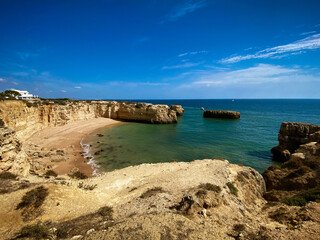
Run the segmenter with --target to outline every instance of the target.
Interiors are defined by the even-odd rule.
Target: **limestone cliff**
[[[27,156],[21,149],[22,145],[15,135],[15,131],[5,126],[4,122],[0,119],[0,172],[5,171],[9,171],[22,174],[20,175],[25,175],[29,172],[30,166],[28,161]]]
[[[279,132],[279,145],[271,150],[276,160],[286,161],[280,166],[270,166],[263,174],[267,188],[266,198],[269,200],[282,200],[294,196],[300,196],[300,200],[306,190],[314,188],[320,187],[320,126],[310,124],[283,122]],[[320,194],[316,198],[320,198]],[[314,194],[315,197],[318,194]]]
[[[94,101],[90,102],[80,101],[66,102],[64,105],[54,104],[47,101],[35,102],[34,104],[30,104],[20,101],[0,101],[0,118],[6,123],[8,127],[16,131],[17,137],[23,140],[29,137],[36,132],[48,126],[61,126],[73,121],[103,117],[128,121],[151,123],[176,123],[177,119],[176,112],[165,105],[155,105],[144,103],[136,103],[109,101]]]
[[[175,111],[176,111],[176,112],[178,116],[182,116],[184,112],[184,110],[181,105],[171,105],[170,108],[171,109]]]
[[[276,161],[281,161],[281,162],[289,160],[290,156],[294,151],[298,149],[301,144],[312,142],[320,142],[320,126],[312,124],[305,123],[287,122],[283,122],[281,125],[280,130],[278,135],[279,145],[271,149],[271,151],[274,155],[273,159]]]
[[[21,101],[0,101],[0,171],[9,171],[16,174],[26,176],[29,171],[47,167],[45,165],[39,166],[43,162],[34,160],[38,155],[33,156],[32,152],[25,148],[21,149],[27,139],[40,130],[47,127],[61,126],[79,120],[84,120],[102,117],[122,120],[127,121],[143,122],[148,123],[177,123],[177,116],[176,112],[165,105],[155,105],[144,103],[121,102],[111,101],[62,101],[58,104],[48,101],[25,102]]]

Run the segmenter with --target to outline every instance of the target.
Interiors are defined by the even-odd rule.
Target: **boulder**
[[[278,137],[279,141],[279,145],[271,149],[274,160],[285,162],[280,166],[270,166],[263,174],[266,183],[267,191],[265,195],[265,198],[270,201],[280,201],[293,196],[302,195],[309,189],[315,188],[320,182],[320,141],[319,137],[320,126],[312,124],[287,122],[283,122],[281,126]]]
[[[184,112],[184,110],[181,105],[172,105],[171,104],[170,109],[176,111],[177,116],[182,116]]]
[[[300,145],[305,144],[311,142],[320,142],[320,126],[312,124],[305,123],[289,122],[283,122],[281,125],[280,130],[278,135],[279,145],[271,149],[271,151],[273,154],[273,160],[283,162],[289,160],[290,156],[294,151],[298,149]]]
[[[239,119],[240,117],[240,112],[233,111],[215,110],[205,110],[203,114],[203,117],[206,118],[214,118],[231,119]]]

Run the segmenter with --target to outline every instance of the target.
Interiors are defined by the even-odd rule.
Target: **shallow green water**
[[[85,140],[93,145],[90,150],[95,162],[99,164],[102,169],[107,171],[144,163],[151,163],[177,161],[191,161],[196,159],[213,158],[224,158],[233,163],[239,163],[250,166],[261,172],[272,164],[270,149],[277,144],[277,135],[282,121],[306,122],[320,124],[320,100],[237,100],[233,101],[229,100],[185,100],[151,101],[147,102],[169,104],[181,104],[185,109],[185,115],[179,119],[178,124],[160,125],[129,123],[98,131],[104,137],[98,137],[95,132]],[[241,120],[227,120],[203,119],[201,107],[208,109],[236,110],[241,112]],[[99,150],[104,150],[98,155],[93,155]]]

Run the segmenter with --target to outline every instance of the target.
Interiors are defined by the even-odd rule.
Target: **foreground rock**
[[[286,161],[280,166],[270,166],[263,174],[267,188],[266,199],[274,201],[290,201],[294,205],[305,205],[306,202],[320,200],[320,151],[319,134],[320,126],[309,124],[284,122],[281,126],[279,134],[279,146],[272,149],[275,160]]]
[[[239,119],[240,117],[240,113],[235,111],[231,111],[215,110],[204,110],[203,117],[208,118],[214,118],[231,119]]]
[[[308,239],[315,235],[320,234],[320,209],[318,203],[310,203],[304,209],[290,208],[281,203],[270,205],[264,200],[265,185],[261,175],[251,168],[232,164],[223,160],[199,160],[189,163],[177,162],[173,163],[147,164],[123,169],[107,173],[99,177],[82,180],[73,180],[66,176],[53,177],[46,179],[30,176],[28,185],[0,196],[0,217],[2,221],[0,227],[0,235],[2,239],[9,239],[21,235],[20,229],[24,226],[38,223],[44,233],[50,235],[52,239],[63,238],[96,239],[219,239]],[[33,189],[38,189],[40,185],[48,194],[42,204],[36,208],[32,207],[16,208],[25,194]],[[24,180],[20,179],[11,181],[19,182]]]
[[[141,239],[144,235],[152,239],[168,239],[172,236],[188,239],[199,238],[226,238],[236,224],[245,224],[246,232],[259,232],[258,222],[254,220],[265,203],[263,196],[265,189],[265,184],[260,174],[251,168],[231,164],[227,161],[219,160],[203,160],[190,163],[178,163],[144,164],[107,173],[99,177],[82,180],[71,180],[67,177],[43,180],[35,177],[30,177],[29,180],[34,187],[16,191],[0,196],[0,219],[3,219],[0,229],[0,235],[7,238],[15,236],[21,227],[25,225],[40,222],[44,223],[50,221],[50,227],[60,228],[68,225],[68,238],[77,235],[85,235],[91,228],[96,230],[86,237],[92,239]],[[49,195],[41,206],[26,215],[25,210],[14,210],[24,194],[40,184],[48,189]],[[105,207],[106,205],[113,208],[113,218],[105,219],[100,215],[95,215],[101,207]],[[94,186],[91,191],[89,186]],[[97,230],[108,230],[103,232]]]

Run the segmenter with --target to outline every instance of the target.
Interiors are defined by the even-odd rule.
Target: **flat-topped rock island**
[[[232,119],[240,119],[240,112],[233,111],[217,110],[204,110],[203,115],[204,118],[209,118]]]

